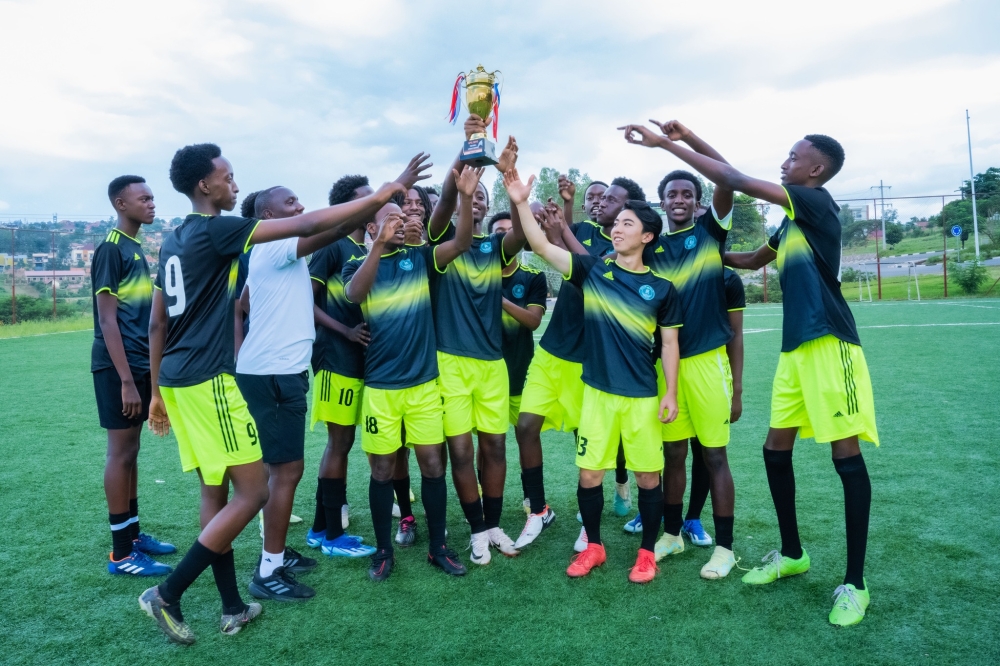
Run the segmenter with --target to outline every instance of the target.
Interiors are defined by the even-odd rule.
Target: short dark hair
[[[584,189],[584,194],[591,186],[598,185],[602,186],[606,188],[608,187],[607,183],[599,180],[595,180],[588,183]]]
[[[251,218],[255,217],[255,204],[257,197],[264,191],[254,191],[247,195],[242,201],[240,211],[241,216],[245,218]]]
[[[664,200],[666,186],[670,182],[676,180],[685,180],[691,182],[694,186],[697,201],[700,202],[703,194],[700,180],[691,172],[684,170],[674,170],[663,177],[658,186],[658,194],[660,202]]]
[[[329,193],[329,206],[337,205],[351,201],[354,197],[355,190],[360,187],[369,186],[369,180],[367,176],[354,174],[356,175],[346,175],[337,180],[333,185]]]
[[[143,183],[147,181],[142,177],[133,175],[122,175],[112,180],[108,187],[108,197],[113,205],[115,200],[129,185]]]
[[[257,193],[255,197],[253,215],[243,217],[249,217],[262,218],[264,210],[266,210],[271,201],[273,192],[282,187],[280,186],[273,186]]]
[[[489,233],[493,233],[493,227],[496,222],[501,220],[512,219],[510,212],[506,211],[502,211],[493,215],[489,220],[487,225],[487,229]]]
[[[625,177],[618,177],[611,181],[611,186],[618,186],[626,190],[628,195],[628,200],[634,200],[645,201],[646,197],[642,188],[634,181]]]
[[[841,144],[836,140],[826,135],[818,134],[805,135],[804,139],[808,141],[828,160],[829,174],[824,180],[828,180],[834,177],[841,169],[845,160],[845,152]]]
[[[663,225],[662,218],[646,201],[633,199],[626,202],[624,206],[624,210],[632,210],[643,225],[643,232],[648,232],[654,234],[654,239],[661,234]]]
[[[170,165],[169,176],[171,183],[176,191],[186,195],[191,195],[199,182],[211,174],[214,169],[213,160],[221,156],[221,150],[217,145],[210,143],[204,143],[185,146],[176,152]]]
[[[427,194],[432,194],[436,196],[440,196],[440,194],[438,193],[436,188],[431,186],[427,186],[422,188]]]

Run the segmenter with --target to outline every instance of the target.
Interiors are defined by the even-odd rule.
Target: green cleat
[[[781,556],[779,550],[771,550],[762,560],[763,566],[754,568],[743,576],[742,581],[747,584],[754,585],[762,585],[771,583],[780,578],[804,573],[810,569],[810,559],[804,548],[801,558],[795,559]]]
[[[830,613],[829,618],[830,623],[836,626],[850,626],[860,623],[864,617],[870,602],[870,595],[866,579],[865,582],[865,590],[857,590],[854,585],[848,584],[838,586],[833,593],[835,600],[834,606]]]

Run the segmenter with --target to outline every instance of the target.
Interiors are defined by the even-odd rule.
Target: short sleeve
[[[94,294],[99,294],[103,292],[108,292],[117,297],[121,278],[121,266],[120,253],[114,251],[117,246],[107,241],[98,247],[93,256],[91,268],[91,276]]]
[[[588,255],[584,255],[570,254],[571,260],[570,274],[563,277],[576,287],[582,287],[584,280],[593,268],[601,262],[599,258]]]
[[[322,248],[313,254],[309,266],[310,277],[319,282],[325,284],[332,273],[334,262],[333,260],[334,246],[330,245]]]
[[[727,311],[741,310],[746,308],[745,291],[742,279],[735,271],[726,270],[724,279],[725,281],[725,293],[726,297]]]
[[[428,241],[430,245],[439,245],[455,237],[456,231],[455,224],[449,221],[443,232],[436,238],[431,238],[431,232],[428,224]]]
[[[409,248],[412,251],[420,253],[424,260],[427,276],[432,279],[435,274],[441,274],[446,273],[448,269],[447,264],[443,269],[439,269],[436,262],[436,245],[425,245]]]
[[[665,296],[661,302],[657,314],[657,323],[660,328],[677,328],[683,326],[682,310],[679,296],[676,290],[672,284],[668,282],[668,288]]]
[[[724,245],[732,225],[732,210],[728,215],[721,219],[717,215],[714,204],[699,218],[699,223],[704,227],[711,237],[720,243],[720,245]]]
[[[346,290],[349,283],[364,261],[360,259],[354,259],[346,263],[342,271],[342,279],[345,290],[345,299],[346,297]]]
[[[528,284],[526,305],[540,305],[543,309],[546,307],[547,289],[547,283],[544,275],[540,273],[533,273]]]
[[[218,216],[209,221],[208,232],[215,249],[223,257],[236,257],[245,252],[249,247],[249,240],[260,221],[254,218],[245,218],[233,216]]]
[[[789,185],[784,187],[791,205],[791,210],[785,209],[788,218],[803,226],[815,226],[825,219],[824,215],[831,205],[832,199],[828,193],[822,188],[812,188],[803,186]]]
[[[153,278],[153,288],[162,291],[162,287],[165,276],[164,275],[164,263],[161,259],[158,263],[156,274]],[[95,257],[96,259],[96,252]]]
[[[503,267],[509,266],[514,257],[507,257],[504,248],[504,239],[506,235],[505,233],[495,233],[490,235],[490,240],[494,243],[495,251],[499,257]]]

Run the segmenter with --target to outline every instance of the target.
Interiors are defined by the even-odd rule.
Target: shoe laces
[[[297,559],[302,559],[303,556],[297,551],[290,547],[286,546],[284,554],[285,561]]]
[[[491,542],[497,545],[513,547],[513,541],[501,528],[497,527],[498,528],[492,528],[488,531]]]
[[[402,532],[410,532],[414,530],[415,526],[415,520],[412,517],[401,520],[399,524],[399,530]]]
[[[864,611],[861,607],[860,603],[857,598],[855,588],[842,584],[835,589],[833,596],[835,599],[835,607],[845,611],[853,609],[859,615],[864,615]]]
[[[645,555],[641,552],[640,552],[635,564],[630,570],[649,568],[651,566],[653,570],[658,572],[659,568],[655,561],[655,557],[652,553]]]
[[[276,575],[284,581],[293,587],[298,586],[296,574],[292,571],[283,566],[279,566],[274,571],[272,575]]]
[[[779,550],[772,550],[764,556],[761,561],[765,564],[761,568],[765,570],[772,567],[776,570],[776,574],[779,579],[781,576],[781,567],[780,565],[782,557]]]
[[[571,563],[577,563],[583,566],[589,566],[592,568],[596,564],[598,557],[598,550],[595,548],[588,548],[582,552],[577,554],[571,559]]]
[[[149,556],[135,547],[129,557],[133,562],[135,564],[147,567],[155,565],[157,563]]]

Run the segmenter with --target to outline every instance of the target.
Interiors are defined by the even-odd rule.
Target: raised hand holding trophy
[[[458,75],[454,84],[448,120],[453,124],[458,120],[459,96],[464,83],[466,102],[470,113],[484,120],[492,117],[492,131],[494,142],[497,138],[500,91],[500,86],[496,81],[496,76],[500,71],[488,72],[480,64],[475,71]],[[475,133],[464,143],[461,155],[461,161],[472,166],[479,167],[498,164],[495,152],[495,144],[487,139],[485,133]]]

